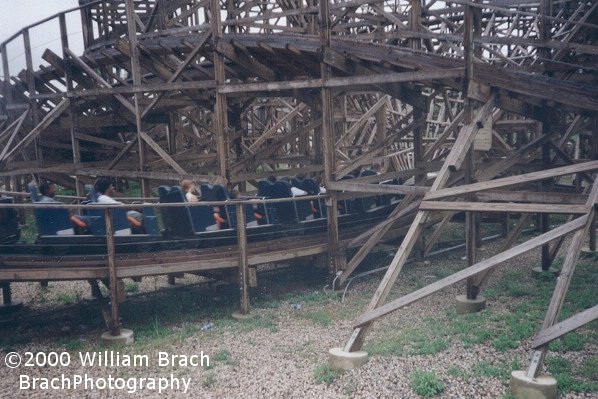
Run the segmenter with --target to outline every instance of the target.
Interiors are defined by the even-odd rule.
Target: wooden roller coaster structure
[[[364,314],[356,321],[345,351],[359,351],[373,321],[450,285],[466,280],[466,298],[475,299],[494,268],[526,251],[541,247],[541,270],[548,270],[567,235],[573,235],[545,319],[533,345],[534,352],[528,375],[538,375],[549,342],[597,318],[598,306],[556,323],[586,236],[590,251],[596,251],[596,205],[598,198],[598,5],[595,1],[543,0],[378,0],[329,1],[295,0],[247,1],[192,0],[80,0],[79,6],[22,29],[0,45],[3,75],[0,87],[0,176],[7,191],[22,191],[32,175],[49,179],[83,194],[83,185],[100,175],[139,181],[143,197],[150,197],[152,187],[186,178],[202,182],[223,182],[242,191],[269,175],[320,174],[327,189],[327,234],[305,239],[305,243],[258,244],[247,253],[243,229],[239,229],[239,244],[221,267],[239,267],[241,284],[246,288],[247,265],[295,257],[328,252],[330,274],[343,283],[376,244],[399,224],[405,237]],[[455,214],[465,212],[467,268],[403,297],[387,302],[388,294],[414,247],[426,253]],[[337,203],[348,196],[398,194],[406,196],[385,220],[343,241],[339,233]],[[481,214],[521,214],[496,255],[477,262]],[[114,296],[117,278],[146,274],[135,270],[134,260],[120,258],[110,251],[78,271],[83,279],[109,278]],[[32,263],[1,256],[0,269],[6,299],[10,300],[9,282],[51,279],[42,259]],[[51,26],[60,38],[60,50],[45,49],[39,69],[34,66],[32,38],[41,27]],[[143,261],[149,275],[196,270],[184,261],[168,270],[168,260]],[[519,245],[514,244],[532,216],[537,216],[540,234]],[[343,180],[352,170],[378,163],[381,173]],[[550,214],[569,214],[567,222],[551,229]],[[111,330],[118,333],[118,305],[112,300]],[[390,186],[376,183],[397,178],[414,181],[412,185]],[[212,268],[208,251],[188,259]],[[25,57],[22,71],[9,66],[20,55]],[[345,253],[347,246],[360,247],[347,263]],[[421,242],[424,229],[433,231]],[[77,44],[73,33],[81,31]],[[243,296],[248,311],[247,290]]]

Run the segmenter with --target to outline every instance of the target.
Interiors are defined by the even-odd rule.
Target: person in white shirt
[[[98,195],[96,202],[99,204],[123,204],[122,202],[115,200],[112,196],[115,190],[115,187],[109,179],[104,177],[99,177],[96,181],[94,185],[94,189]],[[131,224],[132,227],[139,228],[142,224],[143,216],[140,212],[133,210],[128,210],[127,213],[127,218]]]

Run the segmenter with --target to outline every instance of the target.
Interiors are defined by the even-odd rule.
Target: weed
[[[456,378],[464,379],[465,380],[469,378],[469,373],[464,369],[458,366],[450,366],[447,370],[448,374],[453,377]]]
[[[584,342],[580,334],[572,332],[565,335],[558,340],[553,341],[549,346],[550,351],[565,351],[563,352],[572,351],[581,351],[584,346]]]
[[[414,346],[411,354],[418,355],[430,355],[438,353],[443,351],[447,349],[449,345],[447,341],[443,339],[436,339],[431,341],[426,340],[417,342]]]
[[[411,374],[411,387],[415,393],[421,396],[428,397],[436,396],[444,391],[445,387],[443,383],[438,378],[435,373],[418,369]]]
[[[332,322],[332,318],[330,314],[326,311],[322,310],[317,311],[300,313],[301,317],[321,326],[329,326]]]
[[[551,357],[546,360],[546,365],[547,369],[550,373],[555,375],[564,373],[568,373],[571,369],[571,363],[566,359],[561,357],[555,356],[557,357]]]
[[[73,340],[69,340],[63,343],[65,349],[71,352],[81,350],[85,345],[85,341],[84,341],[80,339],[77,339]]]
[[[139,287],[138,283],[134,282],[126,282],[125,285],[125,292],[128,293],[135,293],[139,291]]]
[[[598,383],[592,382],[583,381],[575,378],[568,373],[561,373],[563,374],[556,375],[555,378],[561,393],[573,392],[578,393],[589,392],[593,392],[598,391]]]
[[[579,368],[580,374],[590,380],[598,381],[598,356],[592,356],[583,360]]]
[[[217,381],[217,377],[215,371],[213,370],[209,370],[204,374],[201,382],[202,386],[206,388],[212,387]]]
[[[238,364],[232,358],[230,352],[226,350],[222,350],[217,353],[217,354],[213,356],[213,360],[224,365],[233,365]]]
[[[139,342],[142,342],[153,339],[161,339],[169,335],[170,335],[171,331],[168,327],[164,326],[156,317],[151,324],[140,330],[137,336]]]
[[[492,344],[495,349],[501,352],[503,352],[509,349],[514,349],[518,347],[518,342],[510,338],[510,334],[506,333],[507,332],[502,332],[498,337],[493,340]]]
[[[80,298],[79,299],[80,293],[70,294],[61,293],[56,296],[57,301],[65,304],[69,304],[77,302]]]
[[[472,368],[472,371],[475,376],[484,377],[492,377],[502,379],[507,379],[511,373],[504,367],[500,367],[494,366],[487,362],[481,361],[474,364]]]
[[[314,371],[314,382],[317,384],[321,384],[325,383],[328,385],[332,383],[340,374],[340,373],[332,369],[329,365],[325,363],[326,364],[321,364],[316,367]]]

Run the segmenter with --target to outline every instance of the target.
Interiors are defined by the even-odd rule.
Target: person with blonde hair
[[[181,186],[184,192],[185,192],[185,196],[188,202],[198,202],[199,200],[194,182],[190,180],[182,180],[181,182]]]

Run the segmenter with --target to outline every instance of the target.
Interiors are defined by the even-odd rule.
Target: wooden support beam
[[[536,336],[531,346],[534,350],[544,346],[568,333],[577,329],[586,324],[598,319],[598,305],[581,312],[539,332]]]
[[[558,214],[586,214],[591,208],[591,206],[585,205],[570,205],[548,204],[528,204],[506,203],[470,202],[462,202],[458,201],[452,202],[430,201],[425,200],[421,202],[420,210],[448,211],[462,211],[512,213],[544,213],[549,214],[553,213]]]
[[[249,314],[250,310],[249,292],[248,290],[249,276],[246,229],[245,204],[235,204],[236,213],[238,258],[238,262],[239,266],[238,271],[239,275],[240,295],[241,300],[240,307],[240,313],[244,315]]]
[[[383,316],[422,299],[453,284],[457,283],[486,270],[495,267],[508,260],[514,258],[547,242],[549,242],[561,236],[572,232],[581,229],[587,221],[589,216],[585,215],[571,222],[556,228],[548,232],[510,249],[487,259],[418,290],[377,308],[368,311],[358,318],[354,323],[354,328],[359,328]]]
[[[405,195],[422,196],[430,190],[430,187],[420,186],[397,185],[358,183],[343,181],[334,181],[336,182],[331,182],[326,186],[329,191],[343,191],[364,193],[377,194],[398,194]]]
[[[18,143],[0,159],[0,166],[3,166],[7,160],[12,158],[18,151],[20,151],[34,140],[46,129],[69,107],[70,101],[69,99],[64,99],[54,108],[49,112],[46,115],[40,123],[36,126]]]
[[[546,170],[498,179],[470,184],[470,185],[447,188],[427,193],[424,200],[433,200],[457,196],[504,187],[535,182],[555,177],[594,170],[598,169],[598,161],[590,161],[568,166],[554,168]]]

